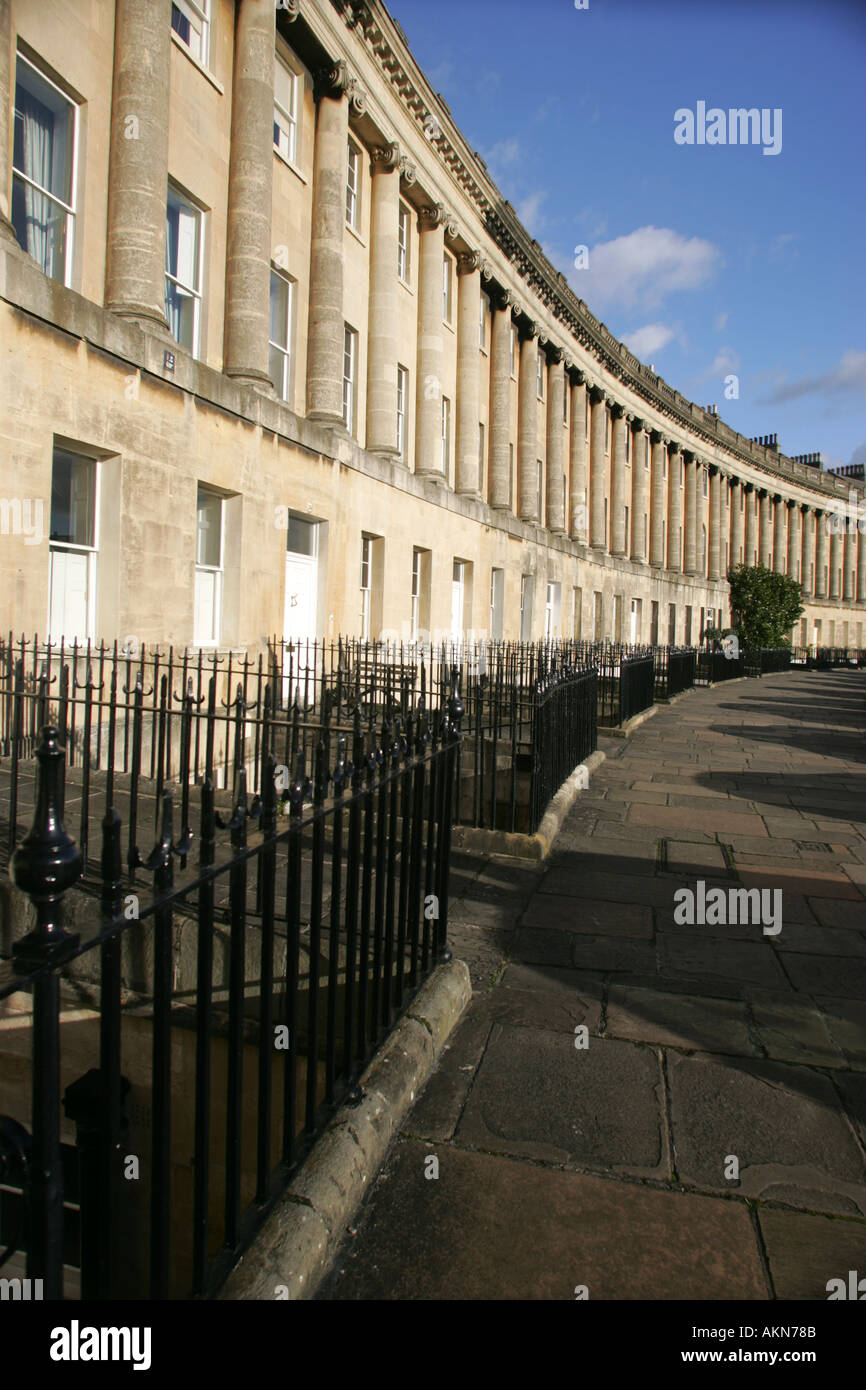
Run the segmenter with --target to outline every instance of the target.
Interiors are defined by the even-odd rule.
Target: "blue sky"
[[[569,0],[390,0],[389,6],[435,91],[442,93],[471,148],[482,154],[501,192],[592,312],[672,385],[701,405],[715,403],[724,421],[747,436],[777,432],[780,449],[789,454],[821,451],[829,464],[866,460],[866,0],[591,0],[584,11]],[[778,154],[764,154],[762,144],[677,144],[674,111],[697,111],[698,101],[724,112],[741,107],[782,111],[767,128],[766,144],[782,141]],[[588,246],[588,268],[573,266],[578,246]],[[724,396],[730,373],[738,376],[738,399]]]

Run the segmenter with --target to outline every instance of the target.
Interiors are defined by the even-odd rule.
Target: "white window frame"
[[[441,429],[442,457],[442,473],[445,478],[449,478],[451,447],[451,404],[450,399],[443,395],[442,400]]]
[[[442,280],[443,300],[443,322],[451,326],[452,321],[452,258],[447,252],[443,252],[443,276]]]
[[[543,460],[537,458],[537,502],[538,524],[544,525],[544,511],[543,507],[544,497],[544,465]]]
[[[189,23],[198,37],[200,51],[196,53],[196,47],[183,38],[172,24],[171,29],[178,42],[186,48],[195,60],[205,68],[209,68],[211,23],[210,14],[210,0],[171,0],[171,8],[176,9]]]
[[[370,641],[370,633],[372,602],[373,557],[373,537],[362,533],[361,542],[361,560],[360,583],[361,607],[360,613],[361,633],[361,641]]]
[[[203,259],[205,232],[205,221],[204,212],[186,196],[174,182],[169,179],[166,207],[166,216],[168,208],[168,196],[172,194],[185,210],[194,214],[197,220],[197,232],[198,250],[195,285],[187,285],[176,276],[165,270],[165,282],[170,282],[193,301],[193,326],[191,354],[195,359],[199,356],[201,319]]]
[[[269,338],[269,348],[279,352],[283,360],[280,383],[274,383],[278,396],[285,401],[290,401],[293,337],[294,287],[295,281],[284,272],[271,265],[271,278],[277,277],[287,285],[287,302],[286,347]]]
[[[609,451],[611,442],[611,416],[610,411],[605,404],[604,408],[605,422],[604,451],[606,455]]]
[[[509,346],[510,356],[510,374],[512,379],[516,379],[516,330],[513,321],[509,324],[510,332]]]
[[[96,624],[97,572],[100,537],[100,505],[102,474],[101,460],[84,452],[55,445],[52,455],[52,471],[54,464],[54,454],[58,451],[94,463],[93,524],[93,542],[89,546],[67,541],[50,540],[51,520],[51,494],[48,499],[49,565],[54,564],[50,557],[57,552],[81,554],[87,556],[87,572],[88,598],[86,631],[83,637],[95,642]],[[51,618],[51,598],[53,586],[52,577],[49,570],[47,631],[50,640],[65,635],[54,633]]]
[[[298,154],[298,93],[300,82],[300,74],[276,51],[275,58],[274,125],[279,133],[274,141],[274,148],[279,157],[292,166],[296,165]],[[289,78],[290,86],[290,107],[284,106],[277,97],[276,84],[278,68],[282,68]],[[285,148],[282,148],[282,136],[285,140]]]
[[[398,278],[405,284],[410,284],[411,264],[411,216],[408,206],[401,201],[398,207]]]
[[[38,66],[19,50],[15,55],[16,59],[12,97],[13,108],[12,113],[14,126],[15,112],[14,103],[18,80],[18,65],[22,63],[50,87],[72,108],[73,130],[70,182],[71,202],[68,203],[45,189],[21,171],[14,167],[14,127],[12,133],[12,184],[16,180],[33,189],[52,204],[63,209],[66,222],[64,263],[62,284],[68,288],[71,283],[76,213],[76,193],[78,182],[80,106]],[[4,169],[0,174],[4,179],[7,173]]]
[[[418,547],[413,547],[411,594],[411,631],[410,640],[417,643],[420,627],[420,608],[422,575],[421,574],[423,549]]]
[[[198,611],[198,599],[199,575],[213,575],[213,617],[212,628],[217,636],[205,638],[199,630],[194,626],[193,645],[200,648],[214,648],[219,646],[222,626],[222,616],[225,552],[225,534],[226,516],[225,497],[211,488],[198,484],[196,496],[196,531],[195,592],[193,614],[195,623]],[[203,492],[216,497],[220,505],[220,527],[219,564],[215,566],[200,565],[197,558],[198,528],[198,497]]]
[[[479,295],[479,349],[486,352],[487,346],[487,320],[490,308],[490,303],[487,295],[482,291]]]
[[[343,373],[343,422],[348,432],[353,433],[355,422],[355,393],[357,374],[358,334],[349,324],[344,324]]]
[[[346,223],[354,231],[359,231],[360,209],[360,184],[361,162],[360,149],[351,138],[347,143],[346,184]]]
[[[454,558],[452,566],[451,625],[451,638],[461,639],[463,635],[464,629],[466,594],[466,578],[467,562],[460,559]],[[456,602],[459,594],[459,615],[455,612]]]
[[[539,350],[537,355],[536,391],[538,400],[544,400],[544,354]]]
[[[397,372],[397,434],[398,456],[404,461],[407,455],[408,437],[407,405],[409,397],[409,373],[407,368],[398,363]]]

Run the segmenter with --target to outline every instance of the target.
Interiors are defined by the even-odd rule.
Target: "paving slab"
[[[543,1030],[497,1025],[492,1033],[474,1084],[456,1132],[456,1140],[476,1148],[514,1154],[546,1162],[652,1176],[669,1176],[665,1127],[662,1110],[662,1077],[658,1053],[653,1049],[617,1039],[588,1038],[588,1047],[576,1048],[575,1038]]]
[[[842,1278],[848,1284],[849,1271],[854,1268],[861,1277],[866,1273],[866,1222],[776,1210],[764,1207],[759,1211],[758,1218],[776,1298],[798,1300],[828,1300],[830,1291],[837,1292],[837,1286],[828,1287],[831,1280]]]
[[[577,1287],[586,1288],[590,1300],[705,1300],[764,1299],[770,1295],[749,1213],[743,1204],[664,1191],[631,1183],[544,1168],[453,1148],[401,1140],[370,1201],[361,1228],[342,1247],[332,1275],[317,1297],[327,1299],[452,1300],[574,1300]],[[429,1156],[439,1158],[439,1179],[424,1180]]]
[[[676,1168],[680,1180],[704,1190],[725,1190],[764,1200],[774,1200],[807,1209],[866,1216],[866,1159],[845,1119],[830,1079],[808,1068],[744,1059],[667,1055],[670,1113]],[[740,1177],[734,1182],[723,1177],[728,1156],[737,1156]]]
[[[745,1003],[739,1000],[721,999],[704,996],[670,993],[660,989],[642,988],[611,982],[606,1012],[605,1037],[614,1037],[679,1049],[761,1056],[759,1046],[751,1036],[749,1019]]]
[[[585,898],[545,893],[532,899],[520,918],[520,928],[543,927],[593,935],[620,936],[651,939],[653,935],[653,915],[651,906],[635,903],[614,903]]]

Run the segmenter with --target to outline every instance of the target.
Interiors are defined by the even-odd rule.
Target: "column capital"
[[[564,361],[564,350],[557,345],[548,343],[544,350],[550,365],[558,365]]]
[[[444,204],[438,202],[433,204],[424,206],[420,209],[418,216],[418,227],[419,233],[425,230],[433,230],[445,224],[446,214]]]
[[[515,305],[514,310],[515,316],[518,320],[518,331],[521,339],[530,339],[539,337],[539,326],[536,321],[531,318],[526,310],[519,306]]]
[[[784,499],[788,508],[791,509],[795,508],[800,505],[795,499]]]
[[[633,431],[639,433],[647,428],[645,420],[641,417],[637,416],[629,416],[629,422]]]
[[[588,380],[585,372],[568,359],[566,357],[566,371],[569,376],[573,386],[588,386]]]
[[[458,276],[470,274],[476,271],[482,271],[485,264],[483,255],[480,249],[474,249],[459,254],[457,258],[457,272]]]
[[[614,420],[622,419],[626,413],[625,408],[618,402],[614,402],[611,407],[611,414]]]
[[[693,450],[685,448],[681,448],[680,451],[682,454],[684,461],[688,464],[692,463],[696,465],[699,461]]]
[[[711,479],[721,474],[721,470],[717,464],[711,462],[707,464],[708,473]]]
[[[371,175],[374,176],[378,173],[391,173],[400,168],[401,162],[401,156],[399,143],[394,142],[374,147],[370,150],[370,167]]]
[[[605,392],[599,385],[590,385],[589,392],[591,404],[596,405],[604,402],[608,399]]]
[[[399,167],[399,173],[402,180],[410,187],[415,184],[417,177],[417,169],[415,164],[405,154],[400,156]]]
[[[491,300],[493,307],[503,312],[513,308],[514,301],[512,292],[507,288],[497,284],[491,291]]]
[[[677,454],[684,455],[683,446],[677,441],[672,439],[667,442],[671,455]]]
[[[357,80],[345,60],[341,59],[330,67],[319,69],[314,78],[314,95],[317,102],[323,97],[339,99],[345,96],[349,98],[351,109],[354,115],[363,115],[366,109],[366,95],[359,86]]]
[[[651,444],[656,445],[660,444],[664,445],[668,442],[663,434],[660,430],[654,428],[649,431]]]

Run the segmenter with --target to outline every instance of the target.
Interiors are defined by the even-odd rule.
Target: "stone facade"
[[[861,485],[743,437],[669,387],[601,326],[527,234],[416,65],[398,26],[376,2],[186,0],[94,0],[87,6],[0,0],[0,446],[3,462],[0,564],[5,626],[29,633],[259,649],[271,634],[410,638],[421,632],[698,641],[702,624],[729,620],[728,566],[757,558],[803,582],[806,610],[796,640],[860,648],[866,607]],[[65,226],[62,263],[49,267],[42,234],[21,230],[34,196],[32,155],[14,153],[16,81],[49,104],[74,153],[65,203],[51,206]],[[165,186],[182,209],[167,233]],[[176,282],[172,309],[164,297],[167,264]]]

